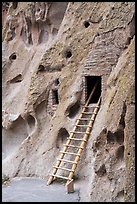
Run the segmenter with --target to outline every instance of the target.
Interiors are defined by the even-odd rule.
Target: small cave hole
[[[16,60],[17,56],[16,53],[14,53],[10,55],[9,59],[12,60]]]
[[[128,152],[128,156],[130,156],[130,152]]]
[[[80,109],[80,104],[78,100],[75,104],[69,106],[66,111],[65,114],[66,115],[70,118],[74,118],[79,111]]]
[[[70,58],[72,55],[72,51],[70,50],[66,50],[65,52],[65,56],[66,58]]]
[[[45,67],[43,65],[39,65],[38,70],[38,72],[42,72],[45,71]]]
[[[123,159],[124,157],[124,145],[120,146],[119,146],[116,152],[116,158],[119,159]]]
[[[104,163],[103,165],[101,165],[99,169],[96,171],[94,172],[100,177],[101,177],[105,175],[106,175],[106,168]]]
[[[117,198],[125,196],[124,195],[124,190],[122,190],[117,193]]]
[[[125,127],[125,117],[126,111],[127,109],[125,101],[123,104],[123,108],[120,120],[119,125],[119,129],[123,130]]]
[[[62,144],[66,142],[67,138],[68,136],[69,138],[69,133],[68,132],[65,128],[61,128],[58,132],[56,143],[56,147],[60,149],[62,146]]]
[[[116,141],[120,144],[123,144],[124,140],[124,129],[123,128],[119,128],[114,134],[115,134]]]
[[[53,105],[59,104],[58,91],[59,90],[52,90],[52,97]]]
[[[124,131],[120,129],[119,130],[114,133],[113,133],[110,131],[108,131],[107,136],[107,143],[111,143],[115,144],[113,143],[123,144],[124,140]]]
[[[108,131],[107,136],[107,143],[113,143],[113,145],[115,141],[115,137],[114,133],[113,133],[110,131]]]
[[[98,31],[96,34],[96,37],[101,35],[100,34]]]
[[[9,81],[7,82],[10,83],[18,83],[22,81],[23,79],[21,74],[18,75]]]
[[[32,115],[28,115],[27,118],[27,122],[29,126],[29,134],[32,132],[35,126],[35,119]]]
[[[87,28],[91,25],[90,24],[89,21],[84,21],[84,23],[83,23],[86,29]]]
[[[59,83],[59,79],[56,79],[54,82],[55,85],[57,86]]]
[[[131,42],[132,37],[131,39],[131,37],[127,37],[127,39],[125,45],[127,49],[127,47]]]

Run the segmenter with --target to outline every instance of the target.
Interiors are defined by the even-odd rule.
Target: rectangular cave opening
[[[96,88],[89,102],[89,104],[93,103],[97,103],[99,99],[99,98],[101,95],[101,76],[85,76],[85,104],[88,99],[91,93],[91,92],[93,89],[96,83],[98,83]]]
[[[58,91],[59,90],[52,90],[52,93],[53,105],[59,104]]]

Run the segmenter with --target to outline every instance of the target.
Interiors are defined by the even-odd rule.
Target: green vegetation
[[[2,176],[2,184],[6,184],[9,180],[9,176],[8,176],[4,174]]]

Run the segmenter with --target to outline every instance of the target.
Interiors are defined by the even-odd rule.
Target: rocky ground
[[[52,183],[52,185],[47,186],[47,181],[43,179],[37,178],[19,177],[13,178],[10,182],[5,185],[3,185],[2,194],[2,202],[80,202],[80,185],[77,184],[79,183],[74,184],[75,191],[73,192],[75,193],[70,193],[68,194],[66,190],[65,185],[59,182],[56,182]]]

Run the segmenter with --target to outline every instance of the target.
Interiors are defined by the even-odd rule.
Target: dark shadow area
[[[86,29],[87,28],[91,25],[90,24],[89,21],[84,21],[84,23],[83,23]]]
[[[18,83],[22,81],[23,79],[21,74],[18,75],[6,83]]]
[[[97,86],[89,102],[90,103],[97,103],[99,99],[99,98],[101,95],[101,76],[86,76],[85,79],[86,91],[85,89],[86,93],[86,99],[85,104],[88,99],[91,93],[91,92],[93,89],[96,83],[98,82]]]
[[[10,55],[9,59],[12,60],[16,60],[17,56],[16,53],[14,53]]]
[[[69,133],[68,132],[65,128],[61,128],[58,132],[56,143],[56,147],[59,148],[61,148],[63,143],[65,143],[67,138],[68,136],[69,138]]]
[[[52,97],[53,105],[59,104],[58,91],[59,90],[52,90]]]
[[[74,118],[79,111],[80,109],[80,104],[78,100],[75,104],[71,104],[67,109],[65,113],[65,115],[66,115],[70,118]]]

